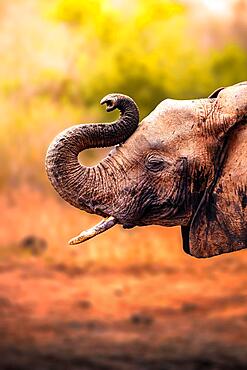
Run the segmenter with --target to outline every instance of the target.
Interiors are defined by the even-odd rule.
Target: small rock
[[[40,255],[45,252],[45,251],[47,248],[47,243],[45,239],[37,237],[33,235],[29,235],[22,239],[19,244],[21,248],[30,252],[31,252],[31,254],[36,256]]]
[[[191,303],[184,303],[181,308],[182,311],[185,312],[193,312],[198,309],[198,308],[197,304]]]
[[[92,307],[92,303],[90,301],[86,300],[81,300],[78,302],[78,306],[83,309],[90,309]]]
[[[141,313],[135,313],[131,315],[130,319],[133,324],[142,325],[149,325],[153,323],[153,318],[151,316]]]

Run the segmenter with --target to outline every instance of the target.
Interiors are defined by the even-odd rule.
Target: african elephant
[[[106,104],[108,112],[118,108],[121,114],[118,120],[109,124],[80,124],[67,129],[58,135],[49,146],[46,158],[46,167],[49,179],[62,198],[74,206],[87,212],[97,214],[106,218],[93,228],[71,240],[71,244],[79,243],[117,224],[121,224],[125,228],[148,225],[181,226],[184,251],[195,257],[209,257],[242,249],[247,247],[247,160],[247,81],[232,86],[218,89],[207,98],[191,100],[163,100],[139,125],[139,113],[136,104],[130,97],[120,94],[111,94],[102,99],[101,104]],[[107,147],[115,145],[114,149],[97,166],[85,167],[78,162],[78,154],[86,148]]]

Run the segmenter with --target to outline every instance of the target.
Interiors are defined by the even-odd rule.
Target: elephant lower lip
[[[129,229],[134,227],[135,225],[130,223],[127,223],[123,224],[123,226],[124,229]]]

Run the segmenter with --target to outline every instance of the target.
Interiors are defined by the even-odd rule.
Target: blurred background
[[[105,113],[99,103],[101,98],[110,92],[121,92],[134,98],[140,109],[142,119],[164,98],[186,99],[206,97],[216,88],[233,84],[247,79],[247,0],[131,0],[8,0],[0,2],[0,157],[1,161],[0,182],[0,330],[0,370],[53,369],[138,370],[153,369],[247,369],[247,278],[246,274],[247,258],[245,251],[205,260],[197,260],[183,253],[179,228],[149,227],[124,230],[118,226],[79,247],[68,247],[67,240],[99,221],[97,216],[89,215],[73,208],[58,197],[48,181],[44,167],[44,158],[48,145],[57,133],[75,123],[106,122],[116,119],[117,113]],[[107,154],[109,149],[84,151],[81,155],[82,162],[91,165]]]

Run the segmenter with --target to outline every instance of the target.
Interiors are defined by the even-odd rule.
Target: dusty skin
[[[219,88],[208,96],[200,99],[183,100],[165,99],[146,117],[139,123],[139,110],[133,99],[123,94],[110,94],[101,100],[101,104],[106,104],[107,111],[120,110],[120,118],[112,123],[80,124],[67,128],[55,137],[48,148],[45,162],[47,174],[52,185],[62,198],[75,207],[90,213],[105,217],[110,217],[125,228],[150,225],[181,226],[184,252],[198,258],[206,258],[247,248],[247,191],[246,153],[247,129],[246,121],[247,113],[247,81],[223,88]],[[114,146],[110,153],[95,166],[89,167],[78,162],[78,154],[89,148],[109,147]],[[111,223],[103,222],[81,235],[81,241],[91,238],[108,229]]]
[[[0,198],[0,206],[5,215],[1,230],[0,285],[0,370],[168,370],[185,369],[242,370],[247,368],[247,277],[246,273],[247,257],[245,250],[206,260],[193,259],[182,252],[178,229],[160,227],[136,228],[128,232],[117,226],[80,248],[67,247],[68,235],[81,228],[81,218],[74,209],[39,193],[24,189]],[[30,250],[35,237],[44,238],[48,247],[43,251],[36,249]],[[91,224],[95,216],[84,216],[85,227]],[[60,232],[61,241],[56,245],[58,228]],[[61,226],[64,218],[68,221],[66,229]],[[32,231],[33,239],[27,237]],[[25,211],[26,219],[21,217]],[[32,221],[39,220],[39,224]]]

